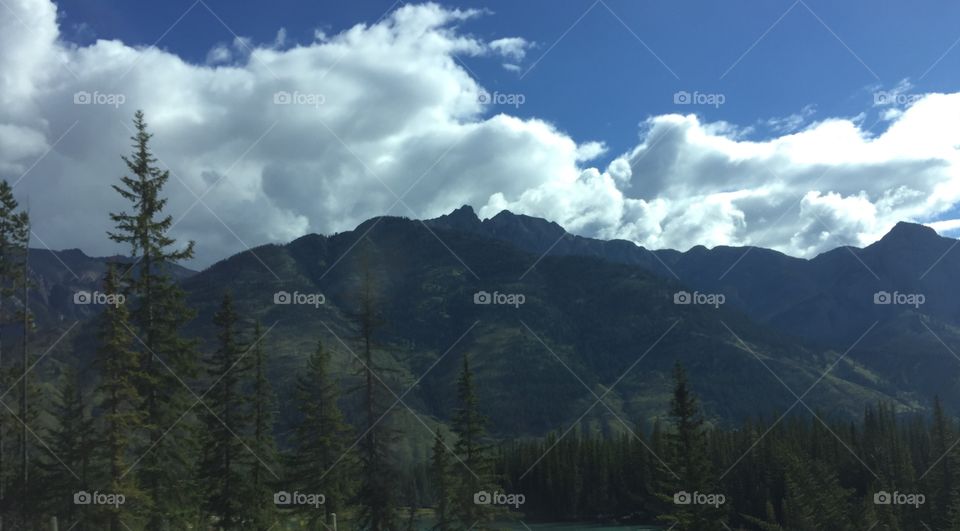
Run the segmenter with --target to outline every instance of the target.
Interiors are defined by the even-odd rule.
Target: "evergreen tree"
[[[57,423],[47,438],[49,442],[50,458],[41,462],[39,467],[42,491],[38,489],[31,494],[42,494],[46,502],[44,509],[72,524],[82,519],[85,523],[79,529],[93,529],[89,521],[96,521],[96,507],[81,506],[74,503],[74,494],[88,489],[91,482],[92,456],[97,443],[93,424],[83,395],[79,373],[69,368],[62,380],[58,395],[54,400],[51,415]]]
[[[492,493],[496,488],[492,475],[492,464],[485,438],[485,427],[487,420],[479,411],[479,406],[468,355],[464,354],[462,370],[458,380],[458,407],[453,416],[453,430],[457,437],[454,449],[459,458],[464,470],[458,476],[453,507],[454,516],[461,527],[481,529],[493,519],[495,511],[493,505],[476,503],[475,496],[482,492]]]
[[[438,426],[435,433],[431,462],[430,475],[436,507],[435,512],[436,523],[434,527],[437,531],[451,531],[453,527],[452,511],[451,504],[454,486],[451,474],[449,450],[447,448],[439,426]]]
[[[939,396],[934,399],[932,423],[930,431],[931,449],[930,460],[926,491],[930,493],[929,501],[933,514],[933,526],[937,529],[953,529],[960,520],[960,464],[954,445],[957,439],[956,431],[943,409]]]
[[[21,264],[24,260],[28,249],[29,233],[27,213],[21,210],[13,194],[12,187],[5,179],[0,184],[0,386],[6,394],[15,378],[10,371],[11,364],[4,359],[4,353],[10,351],[2,336],[3,327],[15,318],[12,300],[19,295],[18,286],[25,281]],[[14,461],[9,449],[17,447],[7,442],[14,438],[16,423],[7,407],[0,407],[0,527],[10,519],[10,510],[15,504],[7,495],[12,470],[8,464]]]
[[[139,394],[144,399],[145,425],[148,433],[142,449],[146,453],[137,466],[140,485],[152,499],[147,526],[149,530],[163,530],[171,525],[183,527],[194,512],[191,480],[196,448],[192,417],[180,418],[191,406],[191,395],[183,387],[180,381],[197,376],[197,357],[194,343],[184,340],[179,333],[183,324],[194,316],[184,302],[184,295],[169,273],[170,265],[193,257],[193,241],[181,249],[175,249],[176,241],[167,234],[173,222],[171,216],[164,214],[167,199],[162,194],[170,173],[159,168],[149,146],[151,138],[142,112],[137,110],[133,122],[136,130],[131,157],[122,157],[132,176],[123,176],[119,185],[112,186],[122,197],[130,202],[132,210],[109,214],[116,228],[107,234],[114,242],[129,245],[136,262],[128,271],[135,274],[125,277],[133,324],[140,344],[140,380],[137,384]]]
[[[221,529],[234,529],[240,527],[243,515],[247,508],[243,493],[248,481],[250,465],[246,460],[248,456],[239,435],[247,432],[250,420],[242,390],[242,383],[247,376],[249,364],[245,363],[237,328],[239,319],[234,309],[231,295],[227,293],[223,298],[221,305],[213,320],[217,328],[218,348],[207,361],[207,375],[213,382],[206,399],[210,409],[205,416],[206,427],[202,448],[202,457],[199,472],[204,484],[204,496],[203,509],[215,519],[216,526]]]
[[[786,497],[783,502],[784,512],[784,528],[801,531],[814,531],[831,528],[848,529],[855,527],[851,517],[852,511],[847,502],[851,493],[840,486],[835,472],[822,464],[812,460],[803,458],[784,450]]]
[[[272,498],[273,471],[276,463],[276,448],[273,436],[275,399],[266,372],[266,359],[263,334],[261,324],[256,322],[253,332],[253,343],[250,354],[253,360],[252,419],[253,432],[250,445],[252,452],[257,458],[252,464],[250,488],[252,492],[248,509],[249,519],[253,524],[254,529],[261,530],[267,529],[275,523],[276,513]]]
[[[709,460],[705,431],[697,402],[689,387],[684,369],[678,362],[674,369],[674,388],[670,406],[670,417],[674,428],[666,434],[667,443],[666,454],[672,472],[666,484],[671,488],[662,493],[662,497],[674,500],[669,514],[662,515],[661,519],[682,529],[710,529],[721,528],[724,522],[723,509],[701,503],[682,503],[696,494],[716,495],[716,484],[712,479],[711,464]]]
[[[108,506],[107,526],[110,531],[120,531],[131,522],[132,514],[145,500],[128,471],[131,465],[129,455],[134,444],[134,435],[143,428],[144,415],[140,408],[142,403],[136,384],[144,378],[139,373],[140,367],[129,322],[129,314],[122,296],[123,289],[116,264],[109,264],[103,290],[118,303],[106,306],[100,317],[99,343],[95,360],[100,376],[97,394],[101,412],[99,432],[100,448],[108,465],[109,492],[123,495],[126,501],[122,510],[126,518],[121,524],[119,508]]]
[[[296,400],[299,417],[293,433],[293,452],[289,457],[291,476],[297,489],[302,492],[325,495],[324,512],[319,514],[312,508],[306,508],[309,520],[315,523],[322,522],[327,526],[332,525],[332,515],[341,511],[350,495],[354,463],[353,455],[347,452],[349,429],[338,406],[339,392],[330,370],[330,353],[324,348],[322,341],[318,341],[316,350],[308,359],[306,370],[296,381]]]
[[[16,482],[19,511],[19,526],[28,527],[34,524],[39,510],[38,502],[42,497],[39,491],[43,486],[31,481],[31,471],[36,457],[30,452],[34,435],[28,426],[35,425],[42,407],[37,400],[40,394],[31,371],[34,364],[34,358],[30,352],[30,339],[33,326],[32,316],[29,307],[29,249],[30,221],[28,216],[23,216],[26,224],[23,229],[26,235],[21,253],[19,280],[20,311],[17,316],[20,322],[21,355],[19,365],[14,372],[18,396],[17,422],[19,426],[19,436],[17,440],[19,471]]]
[[[361,272],[361,282],[358,300],[358,310],[353,317],[359,333],[361,366],[358,373],[361,378],[362,425],[363,431],[359,442],[360,464],[360,485],[358,496],[360,507],[359,519],[361,527],[374,531],[384,531],[397,529],[395,472],[392,460],[391,449],[396,437],[395,432],[389,425],[392,406],[386,403],[388,390],[380,375],[386,371],[374,356],[375,333],[383,323],[377,304],[375,285],[367,254],[364,254]]]

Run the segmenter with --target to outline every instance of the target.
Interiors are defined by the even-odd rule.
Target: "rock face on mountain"
[[[108,263],[133,265],[133,261],[128,257],[121,256],[101,257],[90,257],[78,249],[55,251],[43,249],[30,249],[29,264],[31,275],[30,306],[34,321],[41,326],[49,326],[62,322],[88,318],[99,312],[99,305],[84,302],[84,293],[95,293],[101,286]],[[185,279],[197,272],[187,268],[174,265],[169,268],[170,273],[177,279]]]
[[[354,386],[357,294],[366,271],[373,280],[382,327],[376,333],[376,354],[389,370],[384,379],[414,412],[442,420],[449,419],[457,374],[463,355],[471,355],[483,405],[496,413],[494,432],[501,435],[537,435],[578,422],[585,428],[618,431],[631,424],[650,422],[667,405],[670,370],[679,361],[685,366],[711,420],[720,423],[789,410],[803,391],[805,404],[839,416],[858,416],[866,404],[886,399],[901,410],[926,409],[935,393],[954,403],[960,402],[959,361],[950,351],[960,352],[960,284],[954,280],[960,259],[951,252],[956,242],[919,225],[900,224],[881,240],[865,248],[840,248],[807,261],[762,248],[696,247],[688,251],[651,251],[624,241],[604,241],[571,235],[554,222],[505,212],[481,221],[469,206],[424,223],[395,217],[374,218],[349,231],[331,236],[307,235],[285,245],[266,245],[225,259],[201,272],[178,271],[197,316],[188,329],[208,349],[214,337],[211,319],[222,293],[232,291],[239,314],[270,326],[271,373],[283,407],[289,400],[290,383],[319,339],[334,351],[335,367],[346,389]],[[51,321],[90,317],[90,312],[62,306],[74,289],[95,287],[105,262],[75,251],[34,255],[34,273],[41,287],[36,298]]]
[[[534,254],[556,256],[572,255],[595,256],[611,262],[638,265],[662,277],[676,280],[693,289],[725,295],[727,301],[757,321],[770,324],[781,331],[819,343],[837,346],[854,341],[872,322],[894,318],[909,310],[960,326],[960,283],[955,280],[960,267],[960,252],[952,252],[957,240],[941,237],[930,227],[901,221],[879,241],[865,248],[841,247],[808,260],[791,257],[775,251],[756,247],[695,247],[686,252],[667,250],[651,251],[630,242],[600,240],[570,235],[554,223],[505,211],[482,222],[468,205],[448,215],[426,221],[427,225],[466,231],[505,241]],[[874,304],[874,295],[879,292],[925,295],[924,305],[912,308],[899,304]]]

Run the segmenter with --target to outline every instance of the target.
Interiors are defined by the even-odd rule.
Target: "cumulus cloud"
[[[865,245],[877,240],[899,220],[931,221],[948,212],[960,199],[960,156],[960,94],[929,94],[914,102],[884,133],[873,137],[851,119],[829,119],[810,125],[802,131],[762,141],[743,140],[694,116],[668,115],[648,119],[648,132],[642,144],[610,165],[606,172],[584,171],[579,179],[569,182],[551,181],[501,206],[547,214],[574,231],[589,231],[608,238],[626,238],[650,247],[688,248],[694,245],[756,245],[778,249],[793,255],[809,257],[839,245]],[[594,204],[567,205],[562,199],[576,194],[600,199]],[[938,227],[951,228],[957,224],[941,220]]]
[[[312,43],[292,43],[280,28],[274,41],[260,44],[241,38],[228,46],[211,43],[210,64],[194,64],[158,47],[134,47],[112,39],[77,47],[61,40],[56,7],[48,0],[6,0],[10,11],[0,9],[0,176],[16,182],[19,199],[29,198],[37,235],[53,248],[80,247],[94,255],[122,251],[107,241],[108,213],[127,207],[109,188],[125,170],[119,158],[127,149],[131,114],[140,107],[147,113],[158,159],[173,175],[167,189],[176,238],[198,240],[198,267],[257,244],[290,240],[305,233],[349,230],[371,216],[386,214],[433,218],[467,202],[489,217],[504,208],[557,221],[575,233],[606,238],[627,238],[649,247],[687,248],[696,244],[763,245],[806,257],[836,245],[869,243],[900,219],[935,220],[959,201],[957,146],[960,142],[960,94],[929,94],[900,107],[883,134],[870,136],[856,119],[825,119],[762,141],[745,140],[743,127],[678,115],[648,117],[640,145],[600,168],[591,166],[608,150],[598,139],[573,139],[552,122],[509,115],[515,108],[478,97],[486,90],[455,58],[462,55],[519,62],[530,44],[517,36],[487,42],[462,31],[461,24],[484,13],[429,4],[403,6],[376,24],[360,24],[335,34],[318,31]]]
[[[227,63],[231,61],[233,55],[229,48],[223,44],[218,44],[209,50],[206,59],[207,64],[212,64],[210,65]]]
[[[489,43],[489,47],[494,51],[499,54],[514,61],[522,61],[526,55],[527,48],[529,48],[531,44],[523,38],[517,37],[511,37],[494,40]]]

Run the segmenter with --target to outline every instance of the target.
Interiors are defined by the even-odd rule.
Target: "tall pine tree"
[[[495,507],[488,504],[476,503],[475,496],[483,491],[491,494],[497,488],[492,476],[492,461],[489,454],[489,447],[486,440],[486,417],[480,413],[478,400],[468,354],[464,354],[462,370],[457,383],[458,397],[458,405],[453,418],[453,431],[457,438],[454,448],[461,465],[458,470],[455,496],[453,506],[454,515],[460,527],[481,529],[495,517]]]
[[[267,376],[267,365],[264,333],[258,320],[253,329],[253,342],[249,355],[252,359],[251,419],[252,428],[250,449],[256,457],[252,465],[249,502],[246,510],[249,520],[257,530],[267,529],[275,523],[276,517],[272,496],[274,489],[270,486],[275,485],[274,470],[276,466],[276,447],[273,436],[275,401],[273,392]]]
[[[136,261],[124,278],[140,350],[140,380],[136,386],[144,401],[145,425],[148,433],[142,449],[146,453],[137,465],[140,484],[152,499],[147,527],[150,531],[185,526],[195,512],[190,481],[196,448],[192,417],[180,418],[192,405],[190,393],[182,387],[181,381],[197,376],[197,357],[194,343],[182,338],[180,329],[195,314],[184,304],[184,295],[169,273],[169,266],[193,257],[193,241],[179,249],[168,231],[172,225],[172,217],[164,213],[167,200],[162,194],[170,173],[159,168],[150,148],[151,137],[142,112],[137,110],[134,119],[133,153],[123,158],[131,175],[125,176],[113,188],[130,203],[132,210],[109,214],[116,228],[108,234],[113,241],[128,245]]]
[[[436,522],[434,528],[438,531],[452,531],[454,523],[452,517],[451,503],[453,496],[454,487],[451,474],[449,450],[448,450],[439,426],[438,426],[435,433],[431,459],[430,476],[435,504],[435,518]]]
[[[24,281],[22,263],[28,248],[29,234],[27,213],[21,210],[13,194],[12,186],[3,179],[0,183],[0,387],[6,393],[14,379],[11,362],[5,359],[4,354],[12,350],[8,347],[11,343],[2,333],[4,327],[11,324],[16,315],[13,309],[13,299],[19,296],[19,286]],[[17,462],[9,451],[16,446],[7,442],[14,439],[16,422],[7,407],[0,407],[0,528],[5,521],[11,521],[10,509],[16,505],[8,496],[10,480],[13,473],[10,463]]]
[[[100,449],[107,464],[107,477],[109,485],[109,492],[123,495],[126,500],[123,509],[126,518],[121,523],[119,507],[107,507],[107,526],[110,531],[120,531],[130,524],[134,512],[142,512],[144,499],[129,471],[132,464],[129,457],[135,442],[135,436],[142,429],[145,416],[141,408],[142,402],[136,383],[143,380],[129,320],[129,313],[121,297],[123,290],[116,264],[109,264],[104,284],[104,292],[119,303],[106,306],[99,318],[100,326],[95,362],[100,374],[100,378],[96,393],[101,414],[99,429]]]
[[[92,420],[89,413],[78,370],[69,368],[63,376],[58,395],[54,400],[51,414],[56,423],[48,437],[50,458],[42,461],[39,468],[43,490],[34,493],[41,494],[48,502],[44,508],[51,513],[60,517],[72,525],[82,520],[87,522],[79,529],[93,529],[89,521],[98,519],[94,508],[74,505],[74,493],[87,489],[91,482],[94,452],[97,443]]]
[[[375,357],[375,332],[384,324],[379,310],[374,278],[369,262],[369,256],[365,248],[362,262],[358,309],[353,317],[359,333],[361,365],[358,373],[361,378],[362,432],[359,445],[360,453],[360,485],[358,496],[360,507],[360,526],[373,531],[393,530],[397,528],[396,499],[396,476],[391,451],[396,435],[390,424],[391,406],[387,404],[387,389],[381,375],[387,371]]]
[[[296,381],[296,402],[299,415],[293,434],[293,451],[289,457],[290,475],[295,487],[302,492],[313,494],[323,494],[326,498],[323,512],[319,514],[313,507],[303,507],[309,520],[315,524],[322,520],[325,526],[332,525],[332,515],[340,512],[351,495],[352,485],[351,479],[355,473],[355,455],[347,452],[349,428],[346,424],[338,404],[339,393],[330,368],[330,354],[319,340],[316,349],[308,359],[306,370]]]
[[[679,493],[686,493],[689,498],[696,494],[711,495],[722,494],[717,492],[717,485],[712,475],[704,425],[696,399],[690,389],[684,368],[678,362],[674,369],[674,388],[670,406],[670,417],[673,429],[666,434],[666,458],[670,465],[671,471],[666,482],[667,489],[661,493],[666,500],[685,501],[673,497]],[[693,501],[693,503],[674,503],[669,505],[670,513],[660,516],[663,520],[682,529],[711,529],[722,528],[726,520],[724,515],[725,509]]]
[[[219,310],[214,316],[213,321],[217,328],[218,348],[207,361],[207,375],[213,383],[205,399],[209,408],[205,417],[205,428],[199,472],[204,486],[204,511],[215,519],[216,526],[221,529],[235,529],[240,527],[247,508],[247,501],[244,496],[250,471],[249,455],[239,437],[248,431],[250,418],[242,385],[249,372],[249,366],[246,362],[237,329],[239,318],[234,309],[231,295],[227,292],[224,296]]]

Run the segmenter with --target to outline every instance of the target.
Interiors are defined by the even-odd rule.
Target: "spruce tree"
[[[453,523],[451,503],[454,489],[451,473],[450,456],[439,426],[438,426],[435,433],[431,459],[430,476],[435,504],[435,517],[436,523],[434,527],[437,531],[452,531]]]
[[[203,484],[203,510],[214,518],[216,526],[221,529],[233,529],[238,528],[247,509],[243,494],[248,484],[250,464],[240,434],[247,433],[250,420],[245,397],[242,392],[242,384],[249,373],[237,329],[239,318],[233,307],[232,297],[228,292],[223,298],[221,305],[213,320],[217,328],[218,348],[206,361],[207,375],[213,383],[205,399],[209,408],[204,416],[205,427],[199,471]]]
[[[489,453],[489,447],[485,440],[487,418],[480,413],[469,357],[466,353],[463,358],[462,370],[458,380],[458,407],[454,414],[452,424],[457,439],[454,449],[462,465],[458,478],[453,506],[454,514],[459,526],[483,529],[494,517],[495,507],[489,504],[477,503],[475,497],[483,491],[492,495],[496,487],[492,477],[492,463]]]
[[[349,428],[346,424],[338,404],[339,392],[330,369],[330,354],[319,340],[316,349],[308,359],[306,369],[296,381],[296,402],[299,415],[293,434],[293,450],[289,458],[290,476],[296,489],[305,493],[325,495],[325,502],[322,513],[311,507],[302,508],[311,522],[332,526],[332,515],[340,512],[350,497],[355,456],[347,452]]]
[[[2,336],[2,329],[15,318],[12,301],[20,292],[18,286],[24,281],[22,263],[28,251],[29,234],[27,213],[21,210],[13,194],[12,186],[3,179],[0,183],[0,386],[6,393],[14,379],[10,370],[11,364],[4,359],[4,354],[11,351]],[[9,477],[13,474],[8,463],[16,462],[8,452],[16,445],[8,444],[9,440],[14,438],[16,421],[11,416],[8,407],[0,407],[0,527],[10,519],[9,508],[16,505],[7,497]]]
[[[133,121],[136,132],[132,138],[132,155],[122,158],[131,174],[123,177],[113,189],[129,202],[132,210],[109,214],[116,228],[107,234],[114,241],[128,246],[135,263],[124,276],[140,357],[140,380],[137,384],[139,394],[143,398],[147,436],[140,450],[146,453],[137,465],[140,485],[152,499],[147,530],[163,530],[172,525],[179,527],[186,525],[195,508],[190,480],[196,452],[194,417],[180,418],[192,405],[192,396],[180,383],[197,375],[197,357],[194,343],[181,338],[180,328],[195,315],[184,303],[184,294],[170,275],[169,266],[193,257],[193,241],[179,249],[168,232],[173,223],[172,217],[164,213],[167,200],[162,194],[170,173],[159,168],[150,148],[151,137],[142,112],[137,110]]]
[[[23,528],[34,524],[39,510],[38,501],[41,497],[39,491],[42,486],[31,482],[30,476],[36,457],[31,452],[33,433],[27,427],[36,424],[41,408],[38,399],[40,392],[31,374],[34,358],[30,352],[30,339],[33,328],[32,316],[29,307],[29,248],[30,223],[29,216],[24,215],[25,225],[23,229],[25,234],[20,262],[16,266],[20,268],[18,290],[20,310],[17,317],[20,322],[20,358],[19,365],[15,370],[18,393],[18,416],[19,431],[18,444],[19,472],[17,478],[17,484],[19,512],[19,523]]]
[[[42,490],[33,491],[33,495],[42,494],[47,501],[45,509],[71,523],[85,520],[85,525],[79,529],[93,529],[89,521],[97,521],[96,507],[75,505],[74,494],[89,489],[93,478],[92,470],[94,450],[97,443],[92,420],[89,413],[78,371],[71,368],[63,375],[59,391],[53,402],[50,412],[56,423],[48,437],[50,458],[40,462],[39,468]]]
[[[674,369],[674,388],[670,406],[670,418],[672,422],[672,430],[666,434],[666,458],[672,471],[666,483],[669,489],[661,492],[662,499],[683,502],[683,495],[675,498],[680,492],[692,497],[695,493],[711,495],[720,494],[713,478],[708,454],[705,430],[696,399],[690,390],[685,371],[678,361]],[[695,503],[674,503],[669,506],[669,513],[659,517],[664,521],[683,529],[709,529],[720,528],[725,521],[725,508]]]
[[[386,404],[388,390],[380,375],[387,371],[375,357],[375,333],[384,324],[379,310],[375,284],[366,249],[361,271],[361,282],[358,298],[358,308],[353,317],[358,333],[361,350],[359,374],[361,381],[362,433],[359,444],[360,462],[360,485],[358,494],[360,526],[371,531],[384,531],[397,529],[396,500],[396,477],[391,452],[396,435],[390,424],[391,405]]]
[[[250,448],[256,457],[252,465],[250,484],[251,493],[247,510],[254,529],[267,529],[276,522],[276,513],[272,498],[274,477],[272,477],[276,462],[276,448],[273,436],[275,399],[266,371],[267,365],[262,327],[258,320],[253,329],[253,343],[249,355],[252,359],[252,430]]]
[[[932,422],[930,430],[931,454],[930,470],[927,477],[927,491],[933,518],[932,525],[937,529],[953,529],[960,520],[960,460],[954,445],[958,437],[952,420],[946,415],[938,395],[934,400]],[[931,461],[938,459],[938,462]]]
[[[120,521],[120,508],[107,507],[107,526],[110,531],[120,531],[131,522],[134,512],[143,511],[144,495],[139,490],[132,475],[128,474],[131,464],[130,455],[135,442],[134,436],[142,429],[145,416],[141,408],[142,402],[136,384],[143,379],[129,320],[129,313],[122,297],[123,289],[116,264],[109,264],[104,285],[105,293],[119,303],[106,306],[99,318],[100,326],[95,363],[101,375],[97,389],[98,405],[101,412],[99,431],[100,449],[108,466],[108,476],[109,492],[122,495],[127,499],[123,509],[124,521]]]

